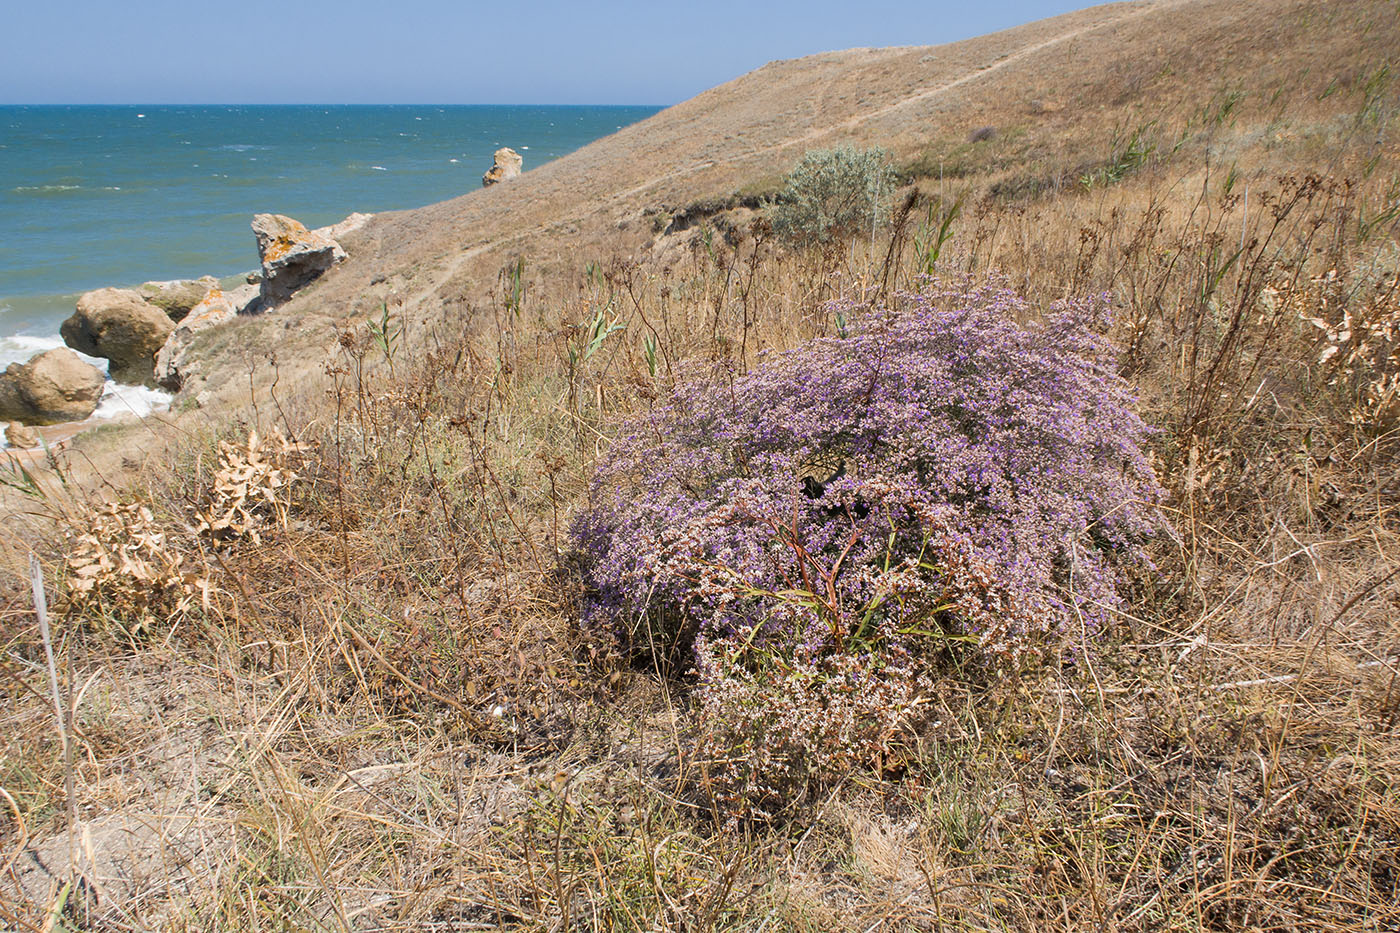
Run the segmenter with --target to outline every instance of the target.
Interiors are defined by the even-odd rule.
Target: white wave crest
[[[143,417],[155,411],[167,409],[173,396],[166,392],[141,386],[119,385],[107,379],[95,411],[87,422],[106,421],[121,417]],[[0,338],[0,371],[12,364],[26,362],[36,355],[66,345],[60,338],[50,336],[19,335]],[[83,361],[105,371],[108,361],[73,351]]]
[[[109,381],[105,384],[103,393],[96,410],[89,420],[107,420],[123,416],[145,417],[154,411],[167,409],[172,397],[170,393],[142,386],[119,385]]]
[[[81,189],[81,185],[54,184],[56,185],[20,186],[12,188],[12,192],[33,192],[46,193],[72,191]]]

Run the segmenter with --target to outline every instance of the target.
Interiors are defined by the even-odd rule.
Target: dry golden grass
[[[1396,86],[1373,53],[1386,42],[1329,17],[1330,4],[1276,4],[1317,27],[1339,67],[1288,83],[1279,76],[1313,53],[1288,49],[1240,93],[1113,63],[1139,91],[1105,114],[1050,112],[1083,132],[1048,150],[1042,129],[972,143],[930,135],[903,150],[914,200],[876,240],[793,254],[746,208],[709,204],[641,251],[632,228],[585,241],[597,258],[519,242],[487,256],[501,274],[435,278],[426,293],[364,291],[312,379],[304,362],[253,355],[244,366],[253,404],[236,417],[194,413],[142,470],[85,483],[79,458],[53,472],[12,470],[0,628],[0,926],[7,929],[552,930],[1384,930],[1400,928],[1400,476],[1394,418],[1374,392],[1395,369],[1400,203]],[[655,402],[686,359],[753,367],[763,349],[792,347],[835,328],[826,301],[902,287],[927,268],[938,222],[957,203],[934,273],[1002,277],[1044,306],[1065,295],[1112,292],[1124,370],[1140,390],[1179,537],[1156,554],[1159,572],[1135,581],[1128,612],[1096,648],[1011,679],[985,680],[974,667],[946,672],[901,774],[859,770],[773,823],[732,826],[714,818],[699,787],[687,682],[673,671],[628,665],[607,640],[581,629],[566,527],[618,420]],[[139,574],[117,589],[73,594],[71,542],[114,514],[140,516],[137,547],[172,555],[201,583],[190,598],[142,598]],[[238,487],[226,444],[247,445],[250,429],[307,446],[264,497]],[[27,572],[30,551],[42,558],[58,686],[51,690]],[[200,533],[233,495],[258,535]]]

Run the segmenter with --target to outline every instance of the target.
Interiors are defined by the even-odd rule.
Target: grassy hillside
[[[1387,2],[1167,1],[1108,5],[950,46],[846,51],[771,64],[508,183],[417,211],[380,216],[346,244],[352,258],[279,312],[201,337],[208,369],[164,421],[83,438],[43,467],[7,470],[0,670],[0,925],[7,929],[1378,930],[1400,927],[1400,564],[1396,430],[1400,420],[1400,6]],[[716,705],[694,666],[693,620],[642,613],[657,630],[599,621],[573,524],[604,493],[589,486],[630,419],[659,412],[702,379],[741,388],[773,367],[771,353],[850,335],[935,276],[944,289],[993,283],[1019,294],[1018,325],[1046,320],[1058,302],[1108,295],[1114,313],[1098,322],[1141,412],[1169,531],[1150,538],[1099,629],[1064,627],[1009,664],[948,622],[903,713],[876,737],[815,743],[769,794],[733,778],[776,752],[739,729],[783,664],[756,678],[746,707]],[[806,151],[842,144],[886,149],[889,210],[866,232],[803,245],[772,224],[787,174]],[[816,736],[849,700],[786,695]],[[35,618],[31,554],[49,601],[45,627]]]

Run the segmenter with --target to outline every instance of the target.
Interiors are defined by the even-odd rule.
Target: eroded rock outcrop
[[[199,333],[232,320],[241,314],[257,313],[261,304],[260,287],[255,284],[247,284],[226,292],[216,289],[210,291],[203,301],[196,305],[171,333],[155,357],[155,379],[159,386],[172,392],[180,391],[199,370],[201,364],[187,352]]]
[[[144,299],[136,290],[105,288],[86,293],[79,298],[75,313],[61,325],[60,333],[68,347],[83,353],[108,359],[110,379],[123,384],[154,386],[154,357],[176,325],[167,313]]]
[[[92,414],[102,393],[105,378],[100,370],[84,362],[69,348],[56,348],[37,355],[25,363],[11,364],[0,376],[0,421],[15,421],[29,425],[41,425],[84,420]]]
[[[523,157],[513,149],[506,147],[497,150],[494,154],[494,165],[482,176],[482,185],[486,187],[519,176],[523,166]]]
[[[143,299],[166,312],[173,321],[179,322],[213,290],[218,288],[218,280],[212,276],[206,276],[193,280],[150,281],[141,285],[135,290]]]
[[[336,224],[315,229],[312,233],[317,233],[338,241],[339,239],[357,231],[365,225],[374,215],[370,213],[356,212],[350,214],[343,220]]]
[[[253,219],[252,227],[256,237],[262,272],[261,295],[264,309],[269,310],[289,300],[294,293],[318,278],[334,265],[346,258],[346,253],[335,240],[320,232],[309,230],[301,223],[283,215],[259,214]]]
[[[12,421],[6,424],[5,435],[6,442],[12,447],[26,449],[40,446],[40,436],[33,428],[16,421]]]

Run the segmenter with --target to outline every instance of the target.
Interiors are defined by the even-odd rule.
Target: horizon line
[[[113,108],[208,107],[455,107],[651,107],[665,108],[677,103],[548,103],[540,102],[518,103],[453,103],[431,102],[244,102],[220,101],[196,102],[59,102],[14,102],[0,101],[0,107],[109,107]]]

